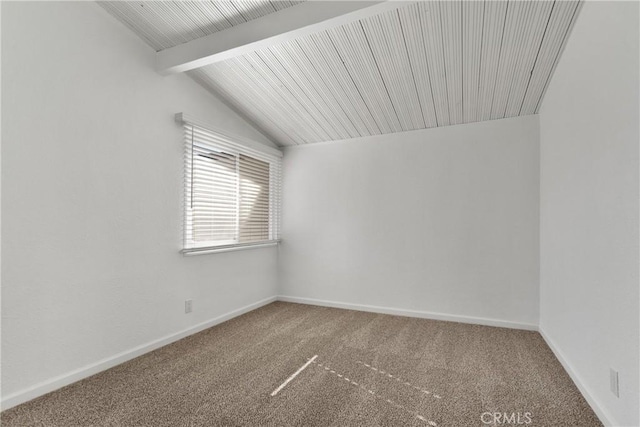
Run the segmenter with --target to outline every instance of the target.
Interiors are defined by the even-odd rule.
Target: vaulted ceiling
[[[266,0],[210,1],[117,1],[97,1],[101,6],[131,29],[148,44],[157,51],[176,46],[201,37],[215,33],[286,8],[302,2],[302,1]]]
[[[366,8],[333,20],[333,24],[288,32],[289,38],[271,38],[220,59],[196,63],[183,70],[205,87],[218,95],[281,146],[344,139],[533,114],[537,112],[580,6],[578,1],[420,1],[416,2],[385,2],[384,7],[362,13]],[[190,47],[189,43],[201,43],[198,48],[236,37],[245,30],[259,33],[261,21],[288,16],[313,6],[304,2],[255,1],[100,2],[104,8],[128,26],[159,53]],[[336,2],[323,2],[326,9]]]

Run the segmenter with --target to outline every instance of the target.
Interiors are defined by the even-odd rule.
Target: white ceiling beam
[[[401,7],[410,3],[406,1],[342,1],[309,1],[270,14],[183,44],[157,52],[156,57],[156,70],[163,75],[183,72],[249,53],[254,51],[319,32]]]

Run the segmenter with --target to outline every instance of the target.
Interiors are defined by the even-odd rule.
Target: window
[[[279,240],[280,222],[281,151],[258,143],[225,135],[180,114],[176,118],[183,123],[185,140],[185,199],[184,244],[183,253],[211,252],[252,246],[276,244]]]

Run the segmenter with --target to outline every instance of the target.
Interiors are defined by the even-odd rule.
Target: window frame
[[[183,126],[184,144],[184,188],[182,212],[183,216],[182,245],[180,252],[184,255],[193,255],[243,250],[277,245],[280,241],[282,160],[283,153],[279,149],[254,141],[229,134],[183,113],[178,113],[175,117],[177,122]],[[204,134],[213,138],[215,142],[207,141],[206,145],[213,150],[233,156],[240,162],[240,155],[269,164],[268,239],[252,241],[240,241],[240,211],[237,212],[238,218],[235,231],[236,239],[231,241],[227,240],[213,241],[200,242],[193,240],[193,222],[192,195],[194,154],[194,143],[203,145],[202,141],[195,141],[193,137],[195,133]],[[239,185],[236,196],[240,205],[240,190]],[[237,176],[240,183],[241,175]]]

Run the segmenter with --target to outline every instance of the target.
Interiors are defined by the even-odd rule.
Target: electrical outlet
[[[192,300],[188,299],[190,300],[185,300],[185,313],[191,313],[192,311]]]
[[[617,371],[611,368],[610,369],[610,388],[612,393],[617,397],[619,397],[619,376]]]

